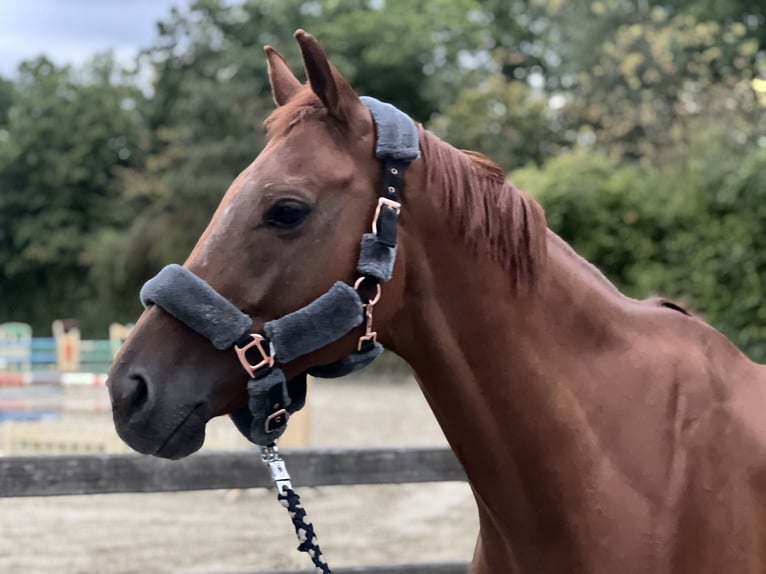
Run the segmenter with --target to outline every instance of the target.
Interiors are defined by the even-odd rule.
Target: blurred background
[[[183,261],[233,178],[256,156],[263,143],[263,120],[272,108],[262,45],[274,44],[299,72],[300,62],[292,33],[300,26],[317,35],[334,62],[359,92],[392,102],[456,146],[480,151],[502,165],[516,184],[544,203],[550,226],[632,297],[659,294],[678,298],[730,336],[755,359],[766,360],[766,306],[761,304],[766,266],[766,5],[761,0],[601,0],[585,2],[526,0],[258,0],[68,1],[0,2],[0,321],[24,321],[39,335],[49,336],[52,319],[75,317],[84,336],[106,338],[109,323],[133,321],[139,313],[138,287],[165,263]]]
[[[0,455],[123,451],[111,424],[103,374],[139,310],[138,287],[168,262],[183,262],[233,178],[260,152],[264,136],[263,121],[273,108],[261,46],[271,43],[300,71],[300,60],[292,34],[299,26],[314,34],[357,91],[395,104],[455,146],[480,151],[504,167],[513,182],[545,205],[549,225],[632,297],[659,294],[677,299],[727,334],[753,359],[766,361],[766,43],[766,4],[761,0],[485,0],[26,0],[0,0],[0,337]],[[292,532],[269,492],[238,493],[209,492],[0,500],[0,572],[203,572],[305,564],[292,550]],[[466,484],[347,487],[333,497],[323,488],[304,493],[333,563],[358,564],[390,561],[469,559],[478,526],[470,491]],[[443,445],[445,440],[403,365],[386,356],[361,378],[312,384],[310,406],[291,440],[295,446]],[[246,444],[226,421],[213,421],[205,448],[244,448]]]

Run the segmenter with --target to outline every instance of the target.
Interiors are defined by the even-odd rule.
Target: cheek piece
[[[373,361],[383,350],[372,328],[372,311],[380,296],[380,284],[391,280],[395,261],[398,219],[404,173],[409,163],[419,157],[419,143],[417,127],[411,118],[393,106],[368,97],[362,97],[375,123],[377,135],[375,155],[384,163],[384,178],[370,233],[363,234],[357,268],[359,276],[354,286],[338,281],[325,293],[306,306],[264,325],[264,335],[251,333],[252,319],[202,279],[187,269],[176,264],[168,265],[142,287],[139,298],[144,306],[156,305],[208,340],[219,350],[234,349],[249,377],[247,387],[249,398],[248,407],[231,414],[232,420],[245,437],[257,445],[270,446],[284,433],[289,416],[304,406],[306,395],[306,372],[289,381],[277,364],[285,364],[335,342],[363,324],[366,329],[353,353],[334,363],[309,369],[307,373],[320,378],[341,377],[363,368]],[[365,302],[359,290],[376,289],[375,296]]]

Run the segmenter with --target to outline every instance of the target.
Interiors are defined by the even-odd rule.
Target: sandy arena
[[[250,490],[246,491],[208,491],[164,494],[106,495],[42,498],[0,499],[0,573],[8,574],[245,573],[273,569],[309,569],[309,559],[295,550],[297,542],[286,512],[276,501],[274,491]],[[470,559],[478,527],[471,492],[465,483],[307,488],[299,490],[331,566],[343,566]],[[414,381],[408,380],[361,379],[337,381],[318,381],[312,384],[310,399],[310,446],[319,447],[443,445],[444,438]],[[93,416],[103,423],[103,432],[111,432],[107,414]],[[87,391],[96,394],[95,400],[105,400],[105,389]],[[228,420],[213,421],[216,429],[229,426]],[[342,429],[336,422],[343,419]]]

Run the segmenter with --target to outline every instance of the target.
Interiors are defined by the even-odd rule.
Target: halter
[[[320,297],[304,307],[264,325],[264,334],[251,332],[252,319],[190,270],[175,264],[168,265],[142,287],[140,297],[144,306],[155,304],[207,339],[219,350],[233,349],[249,377],[248,386],[249,406],[230,415],[240,432],[257,445],[270,446],[284,433],[289,415],[304,407],[306,394],[306,372],[287,382],[283,371],[276,364],[285,364],[335,342],[364,323],[365,327],[354,352],[337,362],[307,370],[308,374],[322,378],[341,377],[365,367],[383,351],[373,327],[373,311],[381,296],[381,284],[391,279],[396,255],[397,231],[405,169],[420,155],[417,127],[412,119],[392,105],[362,96],[361,101],[369,108],[377,133],[375,154],[383,163],[384,175],[372,224],[372,232],[363,234],[357,269],[359,275],[353,286],[339,281]],[[360,291],[372,292],[373,296],[365,299]]]

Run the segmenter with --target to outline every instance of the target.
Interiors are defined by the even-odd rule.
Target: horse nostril
[[[124,391],[124,398],[125,408],[130,412],[134,412],[140,410],[147,402],[149,394],[147,381],[141,374],[135,373],[129,376]]]

